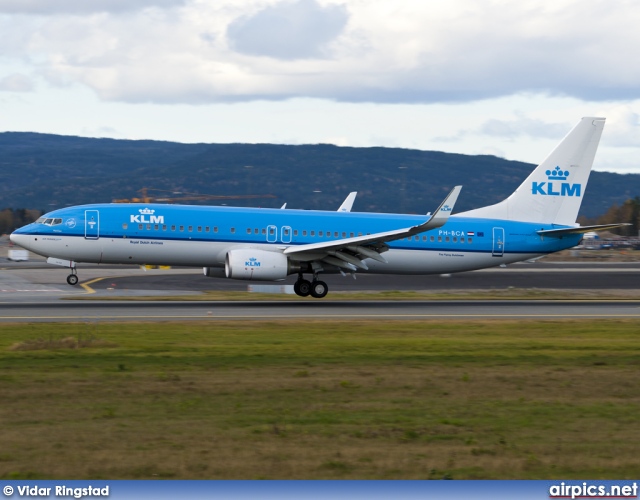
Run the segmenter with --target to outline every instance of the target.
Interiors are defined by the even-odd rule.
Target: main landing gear
[[[74,268],[72,268],[72,274],[68,275],[67,278],[67,282],[68,284],[73,286],[77,284],[79,280],[79,279],[76,273],[76,269]]]
[[[311,282],[303,278],[302,274],[300,274],[294,286],[294,291],[298,296],[305,297],[310,295],[315,298],[322,298],[326,296],[328,292],[328,287],[325,282],[317,279],[317,275],[314,275],[313,281]]]

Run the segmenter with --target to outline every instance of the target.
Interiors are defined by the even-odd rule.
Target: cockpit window
[[[62,224],[62,219],[60,218],[49,218],[39,217],[41,218],[37,219],[36,223],[40,223],[51,226]]]

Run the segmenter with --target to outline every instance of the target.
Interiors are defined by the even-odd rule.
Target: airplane
[[[451,215],[462,186],[455,186],[433,214],[417,215],[350,212],[356,193],[350,194],[338,211],[324,211],[155,204],[94,204],[57,209],[13,232],[10,237],[13,243],[48,258],[47,263],[69,267],[68,284],[78,284],[77,263],[160,265],[203,267],[204,276],[255,281],[280,281],[297,274],[294,290],[298,296],[326,297],[328,285],[318,277],[323,273],[339,273],[344,276],[359,273],[423,275],[463,272],[529,260],[576,246],[586,232],[617,227],[624,224],[580,226],[576,221],[604,124],[605,118],[584,117],[507,199],[496,204]]]

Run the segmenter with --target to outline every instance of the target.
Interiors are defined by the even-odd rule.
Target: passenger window
[[[302,234],[303,236],[307,236],[307,231],[305,230],[303,230]]]
[[[202,226],[198,226],[197,229],[198,232],[202,232]]]
[[[460,239],[461,244],[462,243],[466,242],[465,241],[465,240],[462,236]]]
[[[283,232],[285,236],[288,236],[289,234],[289,229],[287,228],[285,228]]]
[[[180,224],[179,229],[182,233],[184,231],[184,227],[185,226],[181,225]]]
[[[294,236],[298,236],[298,230],[294,230]]]
[[[442,242],[442,236],[438,236],[438,242]]]
[[[247,228],[247,234],[251,234],[251,228]]]
[[[214,233],[217,233],[218,231],[218,227],[214,227]]]
[[[346,232],[342,232],[342,238],[345,238],[346,236]]]
[[[339,236],[339,232],[334,232],[334,237],[338,238],[337,237]]]
[[[155,224],[157,225],[154,225],[154,229],[157,230],[159,229],[159,225]]]
[[[362,234],[361,232],[358,232],[358,235],[359,237],[363,235]]]
[[[231,228],[230,230],[231,234],[235,234],[235,228]]]
[[[453,242],[456,243],[457,241],[457,237],[453,237]]]
[[[445,237],[445,242],[449,242],[449,237],[447,237],[449,236]]]
[[[175,231],[176,230],[176,226],[174,225],[172,225],[171,228],[172,231]]]
[[[143,224],[139,224],[138,227],[139,230],[142,230],[143,228]]]
[[[259,234],[259,229],[257,228],[254,229],[254,234]]]
[[[147,230],[151,230],[151,224],[147,224],[146,228]]]
[[[210,228],[209,226],[205,226],[205,232],[208,232],[206,233],[210,232]]]
[[[418,236],[416,236],[414,237],[415,241],[419,241],[420,237]]]
[[[127,223],[123,223],[122,226],[122,227],[125,231],[128,227]]]
[[[318,231],[318,236],[321,237],[323,236],[323,231]]]
[[[472,243],[472,238],[468,238],[467,241],[469,244]]]
[[[430,242],[434,242],[435,239],[433,235],[431,236],[430,237]]]
[[[266,229],[263,228],[261,232],[263,235],[266,235]]]
[[[354,237],[354,233],[352,231],[350,234],[350,237]]]
[[[269,230],[269,235],[274,235],[275,233],[275,229],[272,227],[270,227]]]
[[[167,229],[167,225],[163,225],[162,228],[163,231],[166,231]]]
[[[188,226],[188,232],[192,232],[193,230],[193,226]]]
[[[311,234],[310,234],[312,237],[315,236],[315,231],[311,231]]]

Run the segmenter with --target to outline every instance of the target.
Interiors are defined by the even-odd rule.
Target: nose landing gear
[[[68,275],[66,280],[68,284],[73,286],[77,284],[79,280],[78,276],[77,276],[75,268],[72,268],[72,274]]]

